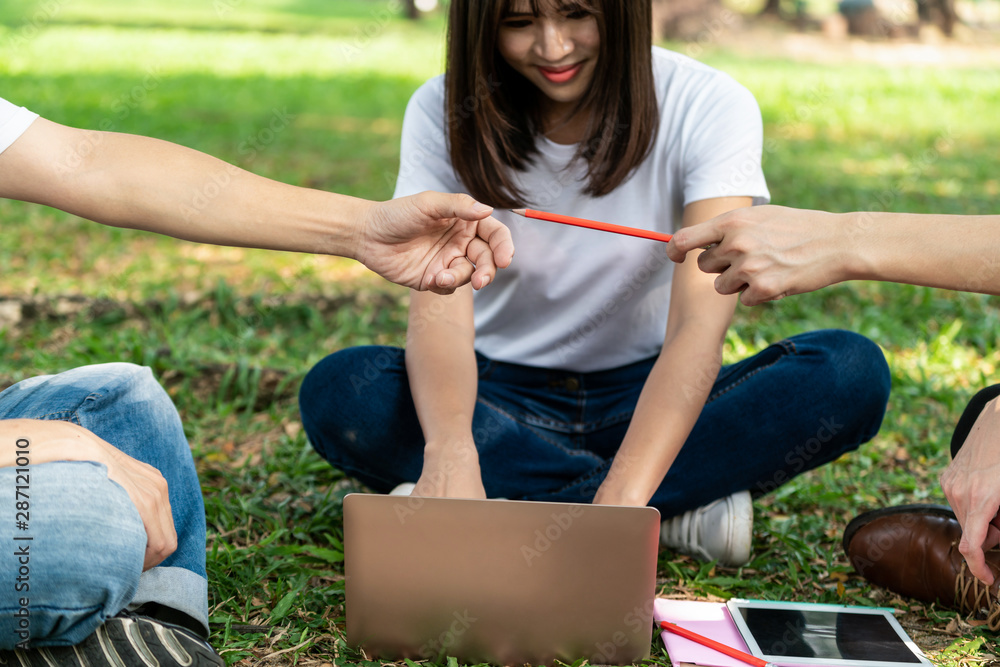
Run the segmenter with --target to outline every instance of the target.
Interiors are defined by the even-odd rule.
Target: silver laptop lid
[[[344,499],[347,641],[353,646],[362,646],[371,657],[433,659],[448,655],[467,662],[520,663],[549,663],[555,658],[570,662],[582,657],[599,664],[629,664],[649,656],[652,632],[652,617],[660,516],[656,509],[498,500],[470,500],[351,494]]]

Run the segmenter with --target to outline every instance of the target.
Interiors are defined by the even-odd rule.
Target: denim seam
[[[557,448],[564,453],[574,456],[582,456],[580,455],[593,456],[603,461],[591,452],[571,449],[565,447],[559,443],[552,440],[543,433],[538,431],[534,426],[519,419],[502,408],[493,404],[486,400],[478,397],[476,401],[527,428],[532,428],[533,433],[541,439]]]
[[[74,410],[66,409],[44,414],[44,419],[52,419],[71,422],[80,425],[79,415],[78,415],[80,407],[89,402],[104,398],[105,394],[101,392],[92,392],[81,400],[79,405]]]
[[[580,430],[573,429],[573,433],[577,435],[588,435],[609,427],[631,419],[634,414],[634,409],[619,412],[604,418],[599,421],[584,421],[582,418],[586,410],[586,390],[582,390],[578,402],[579,414],[581,418],[577,423],[584,427]]]
[[[477,401],[493,410],[495,410],[517,422],[530,427],[550,428],[554,430],[560,430],[570,423],[548,419],[533,417],[524,413],[514,414],[481,397],[477,397]],[[604,428],[615,425],[632,417],[635,411],[623,411],[597,422],[579,422],[587,428],[580,430],[573,428],[567,428],[564,432],[568,435],[587,435]]]
[[[609,468],[611,462],[602,460],[602,464],[598,466],[595,470],[581,477],[576,478],[562,487],[553,491],[545,492],[548,494],[558,494],[577,486],[583,485],[597,476],[606,468]]]
[[[595,430],[615,425],[624,421],[630,420],[634,414],[634,410],[629,410],[620,412],[599,422],[595,423]]]
[[[43,419],[50,420],[67,421],[75,424],[80,425],[80,422],[78,414],[78,410],[61,410],[55,412],[47,413],[42,416]]]
[[[746,374],[730,385],[716,393],[709,396],[705,403],[711,402],[739,386],[762,371],[772,367],[785,358],[786,355],[797,353],[794,342],[786,339],[774,345],[785,348],[785,354],[777,358],[769,364],[757,368],[751,372]]]

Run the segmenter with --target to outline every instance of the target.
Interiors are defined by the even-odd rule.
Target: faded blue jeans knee
[[[108,478],[104,464],[89,462],[53,462],[33,465],[30,441],[5,436],[0,446],[15,448],[19,458],[15,468],[0,468],[0,650],[16,646],[73,645],[84,639],[109,617],[128,607],[154,602],[187,615],[207,628],[207,579],[205,571],[205,522],[203,501],[191,453],[175,407],[149,369],[123,362],[82,367],[56,375],[29,378],[0,393],[0,420],[17,419],[62,420],[79,424],[130,456],[156,467],[167,481],[179,548],[160,565],[142,573],[146,536],[138,511],[123,488]]]

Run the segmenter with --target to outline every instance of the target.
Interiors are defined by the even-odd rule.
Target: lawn
[[[312,453],[299,424],[294,392],[305,371],[327,353],[356,344],[403,344],[407,294],[347,260],[193,245],[131,231],[104,228],[50,209],[0,200],[0,299],[22,306],[19,319],[0,320],[0,381],[3,385],[36,374],[109,360],[151,365],[177,402],[196,454],[207,506],[212,641],[231,665],[363,663],[363,656],[344,642],[341,498],[356,486]],[[370,198],[388,198],[392,193],[403,109],[412,90],[441,70],[443,23],[439,16],[415,25],[395,18],[393,0],[151,0],[139,3],[122,0],[5,0],[0,9],[0,95],[64,124],[146,134],[194,147],[278,180]],[[1000,318],[990,297],[895,285],[848,284],[752,309],[740,307],[724,348],[727,361],[736,360],[786,335],[824,327],[845,327],[880,343],[892,368],[893,393],[882,432],[860,451],[793,481],[756,504],[754,561],[740,570],[706,566],[663,550],[657,580],[662,594],[716,599],[734,596],[894,606],[904,611],[903,624],[939,665],[987,664],[998,651],[993,637],[933,606],[912,604],[869,586],[852,572],[838,543],[845,523],[862,510],[903,502],[945,500],[937,484],[954,423],[968,397],[995,375]],[[952,213],[995,213],[1000,73],[993,69],[893,67],[837,62],[822,65],[735,54],[716,44],[699,57],[728,72],[756,93],[766,124],[765,168],[775,203],[832,210],[873,209]],[[658,638],[652,645],[655,664],[669,665]]]

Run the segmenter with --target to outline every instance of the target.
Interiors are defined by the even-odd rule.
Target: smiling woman
[[[599,197],[614,190],[648,156],[659,120],[649,50],[651,35],[644,2],[517,0],[513,2],[485,2],[453,3],[448,40],[448,71],[446,75],[446,104],[448,109],[468,108],[468,100],[476,100],[473,122],[452,123],[450,158],[470,190],[499,207],[520,206],[524,196],[504,164],[520,170],[539,152],[533,137],[539,133],[558,143],[576,144],[576,156],[586,161],[590,178],[585,192]],[[488,96],[480,95],[483,80],[500,82]]]
[[[575,119],[586,120],[585,116],[573,113],[590,87],[597,64],[601,42],[599,26],[593,13],[579,7],[561,7],[557,10],[549,9],[544,12],[532,11],[528,0],[523,0],[514,4],[503,18],[499,32],[498,49],[505,62],[532,83],[543,93],[543,129],[549,137]]]
[[[656,506],[666,518],[661,536],[667,545],[730,565],[741,565],[751,558],[752,493],[760,495],[872,438],[881,420],[888,390],[888,370],[877,345],[848,331],[818,331],[795,336],[730,366],[722,367],[722,345],[737,299],[716,295],[712,280],[691,264],[671,268],[661,245],[514,218],[510,211],[498,211],[517,239],[518,258],[483,295],[461,290],[446,300],[412,294],[405,356],[399,348],[359,347],[333,353],[310,371],[299,394],[304,427],[318,453],[379,492],[414,481],[417,496],[478,497]],[[629,224],[666,234],[769,198],[761,167],[762,133],[759,109],[751,93],[725,74],[677,53],[652,46],[650,0],[451,0],[447,72],[421,86],[406,106],[397,193],[468,190],[497,207],[540,208],[580,218]],[[845,425],[806,460],[795,458],[795,446],[809,441],[832,413]],[[354,384],[378,359],[388,359],[368,385]]]

